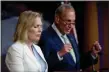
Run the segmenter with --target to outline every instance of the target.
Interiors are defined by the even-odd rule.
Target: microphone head
[[[68,1],[63,1],[62,0],[61,5],[64,4],[72,4]]]

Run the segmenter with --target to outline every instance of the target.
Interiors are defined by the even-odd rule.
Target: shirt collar
[[[62,34],[58,29],[54,23],[53,22],[52,27],[58,35],[59,36],[60,36],[61,38]],[[66,36],[66,35],[67,34],[63,35]]]

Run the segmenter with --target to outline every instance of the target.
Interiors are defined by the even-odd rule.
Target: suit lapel
[[[76,42],[75,37],[72,35],[67,35],[72,45],[73,49],[75,53],[76,58],[76,62],[80,61],[79,60],[79,52],[78,54],[79,50],[78,52],[78,46]]]
[[[56,50],[59,51],[62,47],[64,45],[60,39],[60,38],[56,36],[53,40],[53,41],[57,43],[54,43],[57,45],[54,45],[59,47],[56,47]]]
[[[36,63],[36,67],[37,66],[40,66],[37,59],[36,58],[30,50],[26,44],[25,43],[24,47],[26,54],[31,60],[32,63],[33,61],[35,65]],[[38,48],[33,44],[33,45],[41,58],[43,59],[46,64],[46,67],[47,65],[47,63],[40,49]],[[40,68],[41,67],[39,67],[39,68]],[[47,68],[48,68],[49,67],[47,67]]]
[[[36,64],[37,62],[35,61],[37,61],[35,57],[26,44],[24,44],[24,49],[26,54],[31,60],[32,61]]]
[[[51,42],[55,42],[52,44],[55,44],[56,47],[53,47],[57,50],[55,51],[58,51],[62,48],[63,44],[61,40],[57,34],[51,26],[50,29],[51,27],[50,31],[51,30],[50,34],[51,32],[52,38],[51,40],[54,40]],[[57,48],[57,46],[58,46],[58,47]]]
[[[36,47],[33,43],[33,45],[41,58],[46,62],[46,61],[42,53],[41,49],[38,48],[40,47]]]

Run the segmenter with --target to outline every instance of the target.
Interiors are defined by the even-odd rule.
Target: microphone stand
[[[94,61],[92,58],[92,72],[97,72],[95,68]]]
[[[92,72],[97,72],[93,63],[92,68]]]

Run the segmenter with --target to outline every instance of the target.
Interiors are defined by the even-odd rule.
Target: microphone
[[[64,4],[72,4],[66,0],[64,1],[63,2],[62,0],[61,5]]]

